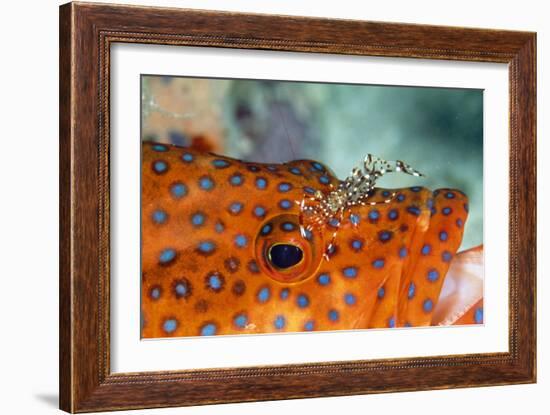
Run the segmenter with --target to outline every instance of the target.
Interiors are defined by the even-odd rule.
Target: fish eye
[[[303,259],[304,254],[302,249],[296,245],[290,244],[277,243],[271,246],[268,251],[268,259],[271,264],[275,267],[279,269],[285,269],[290,268],[300,263]]]
[[[298,215],[287,213],[266,218],[263,223],[259,224],[254,242],[254,258],[259,266],[259,271],[267,277],[284,284],[292,284],[300,282],[312,277],[320,266],[323,259],[323,252],[325,244],[323,234],[315,231],[303,232],[300,227],[300,219]]]

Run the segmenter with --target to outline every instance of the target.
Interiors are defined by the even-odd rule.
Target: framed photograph
[[[68,413],[526,383],[536,381],[535,267],[536,255],[536,171],[536,37],[534,33],[388,23],[96,4],[70,3],[60,7],[60,407]]]

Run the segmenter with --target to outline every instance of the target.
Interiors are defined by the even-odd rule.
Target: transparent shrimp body
[[[328,259],[328,254],[334,247],[338,231],[348,210],[355,206],[363,206],[389,203],[395,198],[395,193],[391,193],[388,198],[382,201],[369,201],[377,182],[380,177],[388,173],[399,172],[418,177],[424,176],[409,165],[400,160],[392,161],[387,161],[368,153],[363,162],[362,168],[354,168],[349,176],[339,183],[337,187],[330,184],[328,193],[317,189],[313,195],[305,194],[300,203],[300,228],[303,236],[317,228],[330,224],[335,229],[324,256]]]

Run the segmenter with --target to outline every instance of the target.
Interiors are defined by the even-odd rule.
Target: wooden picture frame
[[[535,311],[536,225],[536,33],[342,20],[79,3],[70,3],[60,7],[60,408],[69,412],[83,412],[328,396],[526,383],[536,381],[536,315]],[[296,364],[277,366],[136,373],[110,373],[109,272],[109,94],[110,46],[117,42],[247,49],[505,63],[509,65],[510,150],[509,323],[509,352],[430,357]]]

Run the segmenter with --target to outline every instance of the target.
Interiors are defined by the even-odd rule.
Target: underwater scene
[[[141,292],[141,338],[153,338],[441,326],[483,324],[483,90],[471,89],[361,85],[262,80],[220,79],[142,75],[141,80],[141,245],[142,259]]]

